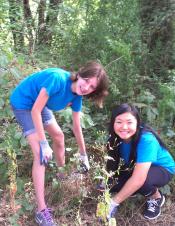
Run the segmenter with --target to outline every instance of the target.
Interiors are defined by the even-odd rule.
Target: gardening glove
[[[90,167],[88,159],[88,156],[85,154],[80,154],[79,161],[80,159],[80,169],[81,173],[87,173],[89,171]]]
[[[43,165],[44,163],[45,167],[48,163],[50,159],[51,161],[52,157],[52,152],[53,152],[48,143],[46,140],[41,141],[39,142],[40,148],[40,164]]]
[[[115,218],[116,215],[118,211],[118,206],[120,205],[115,202],[116,201],[111,200],[109,207],[109,211],[107,217],[108,222],[111,218]]]

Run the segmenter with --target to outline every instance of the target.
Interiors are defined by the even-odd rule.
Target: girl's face
[[[78,80],[77,81],[73,83],[72,90],[74,92],[78,95],[82,96],[87,95],[95,91],[98,85],[98,81],[97,77],[85,78],[81,78],[83,77],[78,76]]]
[[[114,130],[117,135],[123,140],[127,142],[129,142],[130,141],[132,136],[136,133],[137,127],[137,120],[131,113],[127,112],[122,114],[121,114],[116,117],[115,119],[114,126]]]

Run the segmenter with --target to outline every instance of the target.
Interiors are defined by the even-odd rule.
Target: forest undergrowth
[[[81,174],[77,173],[77,168],[73,158],[69,157],[70,153],[66,156],[73,162],[69,162],[65,172],[67,176],[63,180],[59,180],[56,176],[57,168],[51,163],[47,170],[46,185],[46,201],[52,208],[55,220],[61,226],[112,226],[97,216],[97,206],[99,202],[104,202],[104,197],[107,190],[103,193],[97,191],[96,186],[100,177],[99,170],[103,168],[104,162],[100,151],[91,149],[88,152],[91,157],[91,170],[86,174]],[[28,154],[26,160],[28,159],[28,164],[24,165],[24,159],[22,164],[18,166],[18,175],[21,176],[28,171],[28,177],[25,177],[26,183],[22,182],[22,178],[16,178],[19,187],[15,194],[9,193],[9,187],[3,190],[0,190],[0,226],[35,226],[34,217],[34,213],[36,209],[33,185],[31,179],[31,170],[32,162],[30,154]],[[143,218],[142,214],[145,202],[144,198],[140,195],[130,198],[121,205],[116,220],[118,226],[150,226],[154,225],[163,226],[175,226],[175,196],[172,194],[175,194],[174,182],[172,181],[168,187],[165,186],[162,190],[167,198],[165,204],[162,208],[162,213],[158,219],[150,221]]]

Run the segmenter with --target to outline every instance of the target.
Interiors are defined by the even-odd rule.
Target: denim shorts
[[[36,132],[33,121],[31,114],[31,110],[27,110],[17,109],[12,106],[11,107],[17,121],[21,127],[23,132],[23,134],[25,137],[31,134]],[[46,107],[44,107],[41,113],[42,120],[43,124],[44,127],[54,122],[55,122],[55,118],[51,110],[50,110]]]

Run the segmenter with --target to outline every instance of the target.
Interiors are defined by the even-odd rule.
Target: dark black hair
[[[136,153],[138,143],[140,139],[140,137],[143,132],[150,132],[155,136],[158,141],[160,145],[166,148],[165,144],[163,142],[154,130],[149,126],[142,123],[138,109],[133,105],[126,103],[124,103],[118,106],[113,109],[111,118],[109,126],[109,137],[107,145],[107,148],[110,156],[112,156],[116,161],[120,161],[118,160],[119,156],[119,150],[120,144],[122,141],[122,139],[115,133],[114,129],[114,125],[115,119],[117,116],[127,112],[131,113],[136,119],[137,121],[137,126],[136,133],[132,136],[131,145],[131,151],[129,159],[129,163],[132,165],[135,163],[137,155],[137,151]],[[107,168],[108,170],[108,165],[110,164],[107,164]]]

